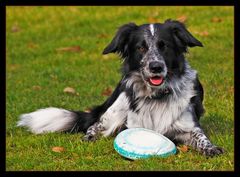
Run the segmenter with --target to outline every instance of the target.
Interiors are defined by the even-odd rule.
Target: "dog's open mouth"
[[[162,76],[156,76],[149,78],[149,83],[154,86],[160,86],[163,82],[164,80]]]

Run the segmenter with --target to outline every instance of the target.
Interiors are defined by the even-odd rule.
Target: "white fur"
[[[150,24],[150,31],[152,35],[153,37],[154,35],[154,24]]]
[[[178,119],[174,122],[173,127],[176,129],[186,132],[188,132],[192,131],[195,125],[194,124],[193,118],[192,116],[192,112],[188,109],[191,109],[191,107],[187,107],[189,108],[185,110]]]
[[[190,129],[194,126],[192,117],[190,113],[185,112],[189,105],[190,99],[192,96],[191,92],[190,94],[183,95],[177,100],[175,100],[171,98],[163,102],[154,101],[148,102],[144,100],[140,101],[136,110],[139,110],[139,112],[135,112],[129,111],[127,121],[127,128],[142,127],[147,128],[155,131],[159,133],[164,134],[169,131],[172,127],[183,130],[184,129]]]
[[[126,95],[124,91],[123,93],[121,93],[117,99],[107,110],[101,117],[100,120],[102,123],[105,130],[101,133],[105,136],[107,136],[114,132],[115,130],[125,122],[127,117],[127,113],[129,110],[129,103]]]
[[[49,107],[51,108],[41,109],[40,109],[34,112],[26,114],[21,115],[17,125],[20,126],[28,127],[30,131],[36,134],[44,133],[49,132],[58,132],[70,129],[75,121],[75,117],[74,113],[63,109]]]

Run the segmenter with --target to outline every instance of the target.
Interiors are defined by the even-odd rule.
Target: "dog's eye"
[[[142,47],[138,47],[138,51],[141,53],[146,53],[147,49],[146,48],[141,46]]]
[[[158,46],[160,50],[164,50],[165,48],[165,43],[163,41],[159,41],[158,44]]]

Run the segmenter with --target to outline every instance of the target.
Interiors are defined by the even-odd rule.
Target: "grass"
[[[7,7],[7,16],[6,32],[7,42],[6,47],[7,91],[6,110],[7,114],[6,121],[6,171],[30,170],[68,171],[89,170],[120,170],[133,171],[137,170],[180,171],[234,170],[234,111],[233,56],[233,7],[200,7],[183,6],[169,7],[143,7],[103,7]],[[17,128],[16,123],[20,114],[51,106],[75,110],[84,110],[93,105],[101,104],[107,97],[101,94],[106,89],[115,87],[120,77],[119,69],[121,63],[117,55],[112,54],[105,56],[100,55],[102,51],[112,38],[117,28],[124,23],[133,22],[139,24],[157,21],[161,22],[169,18],[175,19],[180,18],[187,18],[186,22],[189,30],[204,44],[205,48],[191,48],[186,56],[193,68],[197,69],[201,81],[205,89],[205,95],[204,104],[207,111],[201,121],[202,126],[206,133],[213,143],[225,148],[227,152],[223,155],[208,159],[191,149],[187,152],[180,152],[176,155],[165,158],[152,158],[145,160],[130,161],[123,158],[113,149],[113,137],[103,138],[93,144],[80,141],[83,134],[67,134],[53,133],[41,135],[34,135],[22,128]],[[75,52],[68,51],[62,52],[56,51],[57,48],[79,46],[81,51]],[[73,87],[78,94],[71,95],[63,92],[64,87]],[[65,151],[58,153],[51,150],[57,146],[64,147]]]

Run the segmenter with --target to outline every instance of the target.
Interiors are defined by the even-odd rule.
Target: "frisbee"
[[[177,150],[175,144],[170,140],[166,137],[154,131],[148,129],[142,128],[132,128],[123,131],[117,135],[114,141],[114,149],[122,156],[126,158],[134,160],[138,159],[147,158],[155,156],[162,157],[166,157],[170,155],[175,154]]]

